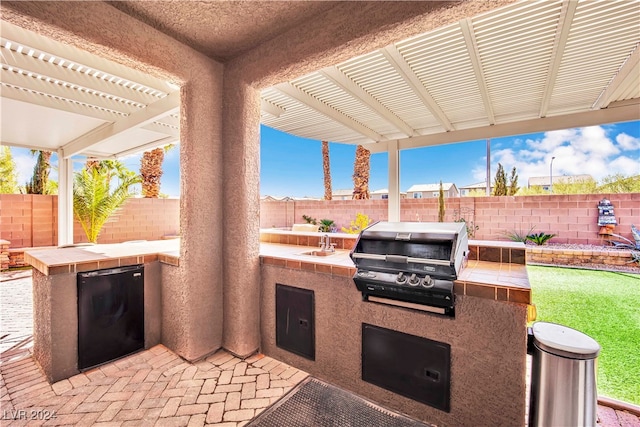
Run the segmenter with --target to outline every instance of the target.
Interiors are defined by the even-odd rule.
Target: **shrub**
[[[527,233],[523,233],[522,230],[516,231],[508,231],[504,233],[504,236],[508,238],[510,240],[515,242],[519,242],[526,243],[528,239],[528,236],[532,234],[532,232],[535,227],[536,226],[532,226]]]
[[[348,228],[342,227],[341,231],[347,233],[352,234],[356,234],[360,233],[363,229],[367,227],[372,220],[366,215],[361,213],[356,213],[356,219],[350,222],[350,227]]]
[[[542,232],[539,233],[526,235],[526,239],[530,241],[531,241],[537,245],[543,245],[549,240],[555,236],[555,234],[546,234]]]
[[[317,221],[316,219],[309,216],[303,214],[302,217],[306,222],[306,223],[310,224],[317,225]]]
[[[329,219],[322,219],[321,221],[320,219],[319,230],[321,232],[331,232],[333,227],[334,227],[334,221]]]

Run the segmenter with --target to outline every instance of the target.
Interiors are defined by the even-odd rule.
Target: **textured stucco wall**
[[[288,80],[415,35],[504,4],[514,0],[464,2],[344,2],[227,63],[223,66],[188,47],[102,2],[75,2],[72,7],[62,7],[56,2],[1,2],[3,19],[19,26],[181,85],[181,205],[180,224],[182,240],[179,272],[166,287],[181,297],[173,314],[189,334],[173,350],[188,360],[194,360],[216,350],[223,342],[223,285],[225,309],[235,312],[224,317],[224,343],[231,351],[242,356],[258,347],[258,317],[255,310],[258,305],[259,263],[257,246],[259,239],[259,95],[257,89]],[[188,20],[190,12],[174,18]]]
[[[215,351],[222,344],[222,304],[223,262],[221,226],[224,222],[222,176],[223,165],[222,140],[222,65],[150,27],[145,25],[103,2],[75,2],[72,7],[62,7],[56,2],[2,2],[2,19],[56,40],[85,50],[124,65],[176,83],[181,86],[181,194],[180,231],[182,235],[180,273],[172,284],[181,293],[184,306],[180,313],[183,317],[179,319],[191,333],[183,346],[172,349],[186,359],[193,360]]]
[[[224,239],[223,251],[224,255],[224,324],[223,347],[239,356],[247,356],[258,350],[260,341],[259,320],[260,278],[259,243],[259,191],[260,101],[259,92],[240,79],[238,74],[228,74],[225,69],[224,90],[224,176],[225,212],[224,225],[221,229]]]
[[[526,324],[526,307],[521,305],[471,297],[457,297],[455,319],[362,301],[361,296],[351,279],[263,265],[261,316],[262,350],[265,354],[304,370],[313,375],[372,399],[384,406],[401,411],[419,419],[442,426],[523,425],[525,418]],[[393,393],[361,380],[361,323],[367,323],[451,344],[451,412],[447,413]],[[316,361],[311,361],[279,348],[275,344],[275,283],[315,290]]]
[[[33,268],[33,319],[34,357],[41,367],[48,381],[52,383],[73,376],[79,372],[77,366],[78,356],[77,285],[75,274],[63,274],[47,276]]]

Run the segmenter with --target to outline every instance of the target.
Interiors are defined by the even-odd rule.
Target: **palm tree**
[[[354,183],[353,199],[370,199],[369,186],[370,160],[370,151],[359,144],[356,150],[353,179]]]
[[[26,184],[25,188],[27,194],[47,194],[49,174],[51,166],[50,163],[52,152],[39,150],[31,150],[31,154],[34,155],[37,151],[38,155],[31,181]]]
[[[328,141],[322,141],[323,168],[324,176],[324,190],[325,188],[324,197],[325,200],[332,200],[332,195],[331,176],[330,169],[329,148]]]
[[[174,145],[167,145],[167,146],[144,152],[141,161],[140,172],[142,179],[142,195],[146,198],[158,198],[160,194],[161,177],[163,173],[162,168],[165,153],[174,147]]]
[[[99,234],[103,226],[107,221],[124,203],[130,197],[134,194],[130,189],[131,186],[141,182],[140,177],[133,172],[126,169],[121,162],[114,161],[92,162],[83,169],[75,174],[73,194],[73,205],[74,215],[81,225],[89,241],[96,244]],[[114,177],[119,178],[115,188],[111,192],[111,182]]]

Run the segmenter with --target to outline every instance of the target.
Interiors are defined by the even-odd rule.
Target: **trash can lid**
[[[539,348],[549,353],[564,357],[579,359],[592,359],[597,357],[601,347],[594,339],[583,333],[574,329],[562,325],[546,322],[535,322],[532,328],[535,342]]]

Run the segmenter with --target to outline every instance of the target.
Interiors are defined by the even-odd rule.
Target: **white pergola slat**
[[[68,98],[61,98],[50,93],[35,91],[21,87],[13,86],[3,80],[0,89],[0,95],[5,98],[23,102],[32,105],[73,113],[82,116],[107,121],[115,121],[120,119],[124,116],[113,111],[78,102]],[[50,149],[56,147],[49,147]]]
[[[12,50],[4,44],[2,63],[6,65],[20,70],[57,81],[80,87],[86,90],[94,91],[96,95],[110,96],[123,102],[132,102],[143,105],[153,102],[159,98],[150,93],[146,93],[130,89],[120,84],[101,78],[102,74],[87,67],[81,67],[53,57],[53,61],[46,60],[46,56],[42,59]]]
[[[32,73],[28,73],[15,69],[11,71],[7,68],[3,67],[0,71],[0,80],[5,84],[10,85],[31,91],[49,95],[59,98],[64,99],[83,105],[91,106],[110,111],[115,111],[126,114],[136,111],[141,108],[133,104],[129,104],[117,101],[106,97],[93,95],[77,87],[72,87],[61,82],[57,83],[53,80],[47,80]]]
[[[25,46],[38,51],[55,53],[55,56],[66,61],[81,65],[91,64],[91,68],[98,69],[104,73],[130,82],[136,85],[138,91],[150,90],[155,91],[158,95],[163,96],[170,92],[174,91],[176,88],[167,82],[157,79],[143,73],[93,55],[47,38],[41,37],[34,33],[12,25],[7,24],[3,22],[1,29],[2,40],[19,41],[20,45]]]
[[[640,113],[632,117],[618,109],[603,115],[579,115],[605,108],[617,101],[640,98],[638,47],[640,40],[640,2],[621,0],[545,0],[517,2],[394,44],[379,50],[295,80],[314,83],[319,75],[333,84],[310,84],[304,87],[305,100],[291,103],[282,92],[277,94],[270,88],[262,91],[262,101],[283,108],[277,115],[263,114],[263,124],[307,138],[324,139],[315,133],[318,126],[324,126],[325,134],[333,137],[330,141],[370,145],[381,141],[398,139],[402,148],[406,143],[415,146],[432,135],[438,140],[456,142],[448,133],[466,137],[474,132],[460,132],[494,125],[523,124],[505,127],[519,133],[518,129],[545,129],[534,122],[543,118],[566,115],[565,119],[576,118],[575,122],[566,119],[564,128],[574,127],[598,117],[607,117],[611,122],[640,119]],[[310,106],[318,103],[335,114],[366,125],[367,131],[335,122],[326,124],[326,116]],[[385,119],[375,123],[370,120],[371,109]],[[400,123],[404,123],[418,135],[408,135],[408,129]],[[366,112],[360,108],[363,101],[370,106]],[[348,97],[358,103],[348,103]]]

